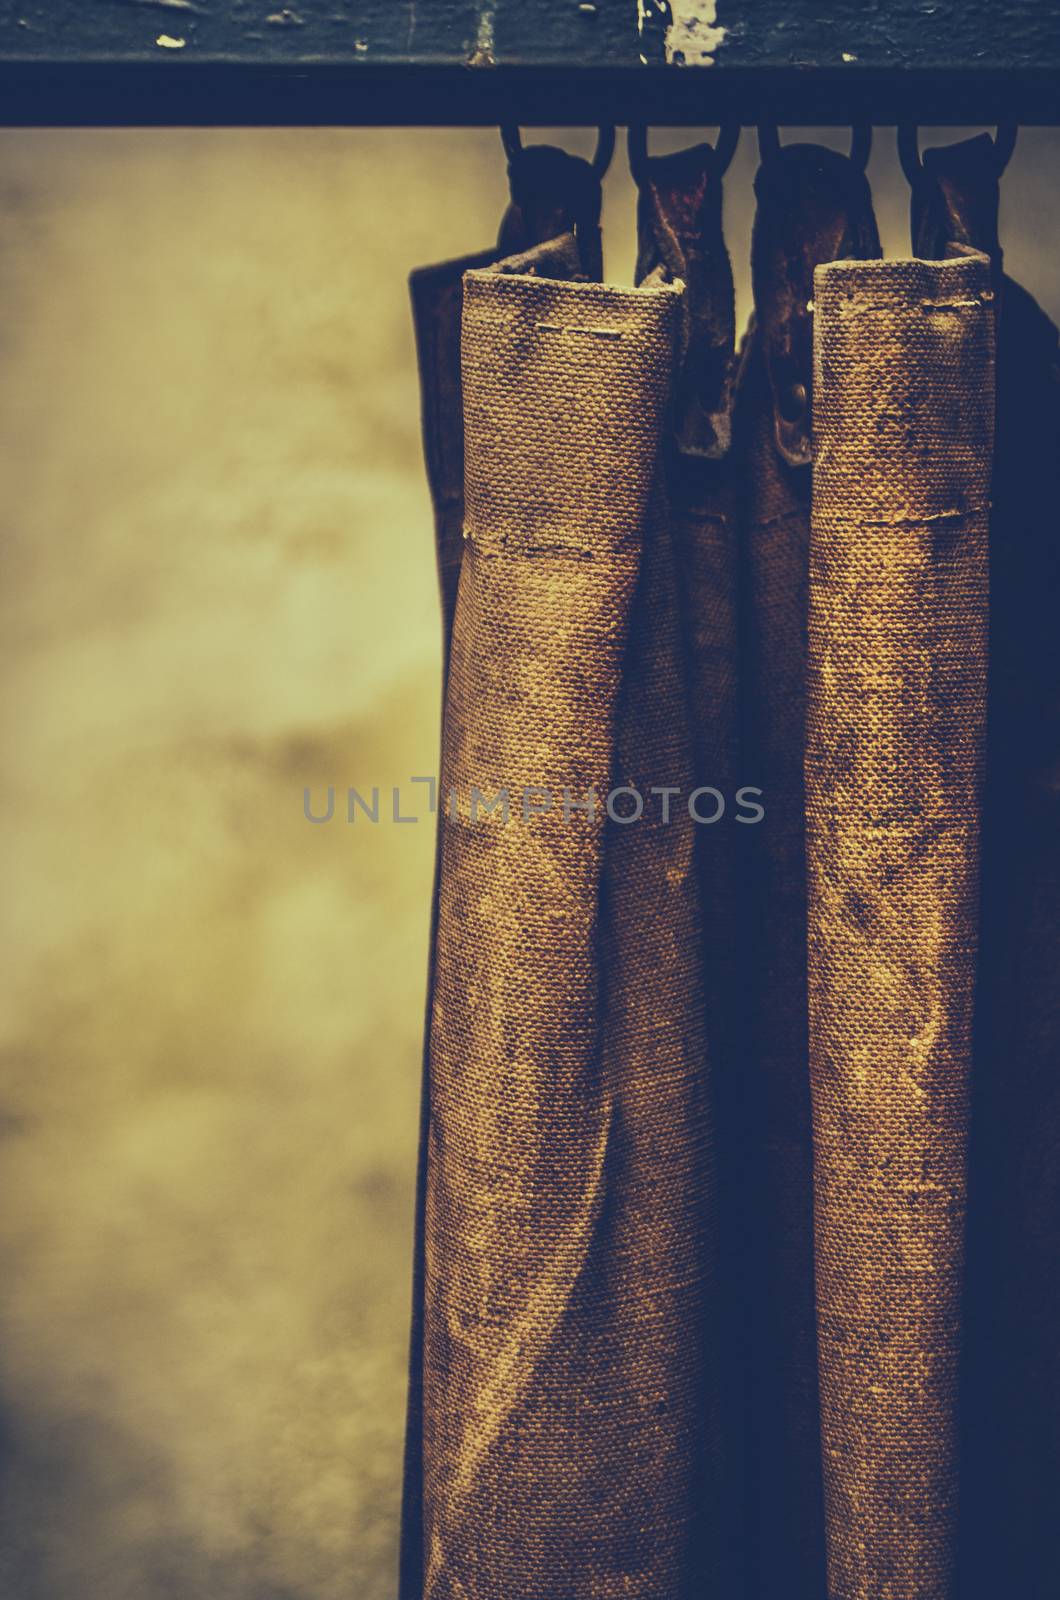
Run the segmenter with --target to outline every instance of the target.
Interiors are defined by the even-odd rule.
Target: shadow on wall
[[[3,986],[0,1044],[2,1494],[0,1600],[393,1600],[414,1159],[433,828],[360,821],[313,827],[303,819],[303,789],[401,784],[436,767],[438,639],[430,517],[420,464],[415,369],[404,279],[411,266],[491,243],[504,197],[504,166],[494,132],[7,133],[0,137],[0,447],[3,459]],[[1010,266],[1049,306],[1059,224],[1041,200],[1057,141],[1027,134],[1007,179]],[[904,252],[906,193],[886,134],[873,163],[881,218],[890,252]],[[608,185],[607,237],[614,276],[629,282],[634,258],[632,189],[618,169]],[[730,234],[744,309],[753,139],[745,139],[729,182]]]

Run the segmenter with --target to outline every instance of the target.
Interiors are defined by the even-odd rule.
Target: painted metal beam
[[[662,123],[709,123],[732,116],[813,123],[869,116],[881,123],[911,116],[927,124],[1017,116],[1023,122],[1060,122],[1060,0],[474,0],[183,0],[0,0],[0,123],[13,124],[472,124],[516,117],[527,123],[649,120]]]

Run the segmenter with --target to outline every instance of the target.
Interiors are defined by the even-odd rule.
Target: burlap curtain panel
[[[809,596],[806,779],[810,1056],[814,1130],[814,1242],[829,1588],[837,1595],[943,1600],[954,1593],[958,1496],[957,1397],[978,901],[979,828],[986,726],[987,528],[994,403],[994,314],[988,262],[978,255],[946,263],[845,261],[818,268],[815,279],[815,454]]]
[[[1060,359],[1057,330],[1024,289],[1004,274],[998,232],[999,180],[994,142],[985,135],[926,152],[913,180],[913,246],[919,256],[939,255],[951,239],[989,255],[997,304],[997,418],[991,499],[987,775],[982,834],[982,910],[968,1202],[965,1356],[962,1390],[960,1593],[976,1600],[1006,1592],[1042,1599],[1060,1593],[1060,1544],[1056,1532],[1060,1491],[1060,1072],[1060,626],[1060,545],[1055,530],[1060,493]]]
[[[738,537],[732,455],[732,413],[736,362],[734,285],[721,223],[726,150],[702,144],[680,154],[650,158],[634,135],[634,169],[639,188],[637,277],[641,283],[659,277],[684,284],[675,386],[663,450],[669,521],[677,578],[676,625],[686,680],[691,757],[687,792],[703,791],[703,815],[716,811],[719,793],[730,807],[739,781],[739,700]],[[710,1088],[714,1129],[715,1180],[712,1248],[716,1251],[718,1308],[715,1323],[722,1371],[719,1422],[724,1474],[716,1521],[721,1592],[740,1592],[747,1562],[745,1429],[747,1333],[743,1276],[747,1259],[744,1184],[746,1108],[742,1053],[741,949],[734,932],[738,915],[737,834],[730,821],[692,828],[702,910],[701,948],[708,1051],[700,1069]],[[673,809],[685,830],[689,820],[679,800]]]
[[[410,1426],[405,1591],[435,1596],[594,1594],[604,1585],[662,1597],[716,1588],[722,1541],[715,1272],[711,1249],[712,1135],[705,1057],[701,919],[691,817],[633,827],[608,816],[604,802],[615,787],[641,794],[660,772],[687,793],[691,758],[677,630],[676,581],[659,455],[678,341],[681,290],[663,283],[625,293],[580,281],[583,258],[572,236],[466,278],[462,333],[466,478],[465,539],[451,649],[444,735],[442,864],[433,983],[423,1229],[422,1336],[414,1342],[416,1413]]]
[[[551,269],[560,277],[599,276],[602,270],[599,227],[602,197],[599,173],[587,162],[549,146],[535,146],[513,155],[510,166],[511,198],[500,224],[496,247],[412,272],[410,287],[420,380],[424,456],[434,513],[436,558],[442,614],[443,668],[447,672],[463,549],[464,503],[464,436],[461,370],[461,324],[464,276],[468,271],[492,265],[506,255],[561,241],[541,254],[559,263]],[[423,1576],[422,1409],[423,1238],[428,1132],[430,1011],[432,1000],[441,852],[439,848],[435,870],[416,1200],[412,1324],[399,1587],[402,1597],[421,1593]]]
[[[821,147],[798,144],[767,150],[755,183],[757,205],[752,244],[754,320],[742,354],[735,419],[744,627],[744,781],[762,786],[765,818],[746,832],[740,902],[745,930],[743,961],[748,1000],[743,1066],[750,1082],[746,1202],[751,1245],[747,1277],[750,1295],[750,1555],[754,1595],[820,1600],[826,1589],[813,1266],[813,1162],[807,1022],[806,885],[803,784],[808,562],[810,530],[813,277],[817,264],[840,257],[875,258],[881,249],[862,163]]]
[[[1058,750],[1057,332],[1000,270],[997,147],[988,137],[928,154],[913,173],[914,259],[882,261],[860,140],[850,155],[765,139],[752,252],[754,320],[737,351],[732,273],[722,230],[723,147],[652,158],[635,136],[630,155],[639,190],[637,287],[602,282],[599,172],[554,150],[511,150],[512,203],[495,250],[413,274],[428,476],[434,500],[446,661],[435,917],[426,1044],[401,1584],[402,1600],[960,1600],[1060,1594],[1057,1196],[1060,861],[1056,778]]]
[[[464,461],[460,342],[464,274],[577,231],[575,273],[598,279],[602,274],[599,224],[602,200],[600,179],[590,163],[549,146],[535,146],[516,153],[511,164],[511,201],[501,220],[496,247],[416,271],[411,276],[410,289],[420,377],[424,452],[435,517],[436,549],[443,618],[444,659],[447,663],[463,546]]]

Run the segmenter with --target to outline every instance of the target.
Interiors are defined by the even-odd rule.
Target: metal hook
[[[857,122],[852,127],[849,159],[859,170],[864,171],[867,167],[872,148],[873,130],[871,124],[864,122]],[[777,157],[781,149],[778,127],[776,123],[759,123],[757,129],[760,158],[763,163]]]
[[[629,168],[638,186],[645,180],[648,159],[647,138],[647,127],[642,124],[630,124],[627,136]],[[727,123],[720,126],[715,152],[717,178],[723,178],[731,163],[739,142],[741,131],[739,123]]]
[[[902,169],[910,185],[915,186],[924,170],[919,148],[919,129],[916,124],[904,123],[898,127],[898,149]],[[1012,121],[997,125],[993,139],[995,158],[996,177],[1000,178],[1010,161],[1018,139],[1018,125]]]
[[[591,161],[591,167],[596,176],[601,179],[605,176],[612,159],[616,142],[616,133],[614,125],[606,125],[599,128],[596,148]],[[514,162],[523,149],[521,130],[517,124],[503,124],[500,130],[503,145],[510,165]]]

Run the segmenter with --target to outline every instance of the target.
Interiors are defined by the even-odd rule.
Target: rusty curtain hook
[[[859,121],[852,126],[849,160],[862,172],[866,170],[872,147],[873,132],[871,124]],[[777,123],[759,123],[757,129],[760,158],[763,163],[776,158],[780,154],[781,147]]]
[[[901,165],[908,182],[915,187],[924,169],[919,148],[919,127],[912,123],[902,123],[898,129],[898,148]],[[1018,137],[1018,125],[1012,121],[997,125],[993,141],[994,145],[996,178],[1000,178],[1008,165],[1014,152]]]
[[[631,124],[628,129],[627,140],[630,172],[639,187],[646,177],[648,157],[647,138],[647,127],[643,124]],[[741,131],[739,124],[728,123],[720,126],[715,152],[717,165],[716,170],[718,178],[724,177],[730,165],[739,142]]]
[[[597,145],[591,161],[592,170],[598,178],[603,179],[610,165],[616,144],[616,133],[613,125],[605,125],[598,129]],[[517,124],[503,124],[500,130],[503,146],[510,166],[516,162],[523,149],[521,130]]]

